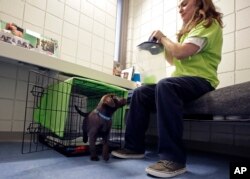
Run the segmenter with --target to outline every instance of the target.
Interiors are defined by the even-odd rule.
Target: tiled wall
[[[23,131],[23,127],[25,112],[26,97],[27,89],[28,74],[28,70],[35,68],[28,66],[22,64],[16,65],[1,60],[0,63],[0,119],[0,132],[19,132]]]
[[[218,74],[220,82],[219,88],[230,85],[244,82],[250,80],[250,63],[249,59],[250,53],[250,36],[248,35],[250,32],[250,21],[248,20],[250,13],[250,1],[244,0],[214,0],[215,4],[224,15],[223,21],[225,26],[223,30],[224,36],[223,52],[221,64],[219,65]],[[137,58],[136,45],[148,39],[153,30],[158,29],[162,30],[172,40],[176,41],[175,34],[181,26],[181,21],[178,12],[177,6],[178,0],[147,0],[143,1],[139,0],[130,1],[130,5],[128,35],[127,64],[128,66],[136,64]],[[166,73],[169,77],[174,68],[166,64]]]
[[[60,58],[67,61],[92,68],[110,74],[112,74],[114,56],[115,38],[116,9],[117,1],[115,0],[40,0],[0,0],[0,19],[10,22],[13,22],[24,28],[31,30],[55,39],[59,41]]]
[[[116,10],[117,0],[0,0],[0,19],[9,22],[13,22],[22,27],[55,39],[59,41],[60,60],[64,60],[91,68],[96,69],[105,73],[112,74],[114,56],[115,36]],[[28,75],[30,69],[37,69],[34,67],[21,64],[13,64],[11,60],[0,58],[0,132],[22,132],[25,112],[26,94]]]

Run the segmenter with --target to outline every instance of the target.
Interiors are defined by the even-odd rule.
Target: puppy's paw
[[[91,159],[93,161],[99,161],[100,160],[98,156],[91,156],[90,160]]]
[[[109,159],[109,155],[103,155],[103,160],[108,161]]]

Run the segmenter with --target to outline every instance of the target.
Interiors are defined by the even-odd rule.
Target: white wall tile
[[[143,24],[145,24],[151,21],[151,10],[147,10],[149,11],[145,11],[143,14],[142,18],[140,19],[140,23]]]
[[[94,35],[92,39],[92,45],[93,49],[98,49],[96,50],[103,51],[104,49],[104,39],[98,36]]]
[[[102,24],[98,22],[94,22],[93,27],[93,33],[98,36],[103,37],[104,37],[105,33],[105,26]]]
[[[117,5],[117,0],[107,0],[110,2],[114,5]]]
[[[79,25],[80,12],[67,6],[65,6],[65,10],[64,19],[68,22],[77,26]]]
[[[27,82],[23,81],[17,81],[16,90],[16,99],[25,101],[26,100],[27,88]]]
[[[61,2],[57,0],[48,0],[47,3],[47,11],[52,14],[60,18],[61,19],[63,19],[64,13],[64,4]]]
[[[151,0],[147,0],[141,4],[141,9],[143,14],[147,12],[148,10],[149,12],[152,6],[152,1]]]
[[[14,79],[16,78],[17,72],[16,74],[17,67],[12,68],[13,65],[0,61],[0,77],[4,77]]]
[[[31,69],[31,67],[29,66],[24,65],[26,64],[21,64],[18,66],[17,75],[17,80],[26,81],[28,81],[29,71],[27,71]],[[10,69],[12,69],[11,67]]]
[[[34,5],[32,6],[36,6],[36,7],[41,9],[44,10],[46,9],[46,1],[42,0],[26,0],[26,2],[29,2],[27,3]]]
[[[2,99],[0,98],[0,122],[3,120],[8,120],[12,119],[13,107],[13,102],[12,100]]]
[[[91,63],[98,64],[98,65],[102,65],[103,63],[103,51],[92,49],[91,55],[92,55],[91,59]],[[92,67],[92,64],[91,65]]]
[[[12,128],[11,130],[14,132],[22,132],[24,129],[24,122],[22,121],[13,121]]]
[[[162,30],[164,28],[163,17],[164,19],[163,15],[159,15],[161,16],[156,17],[156,20],[152,20],[151,23],[151,29],[150,27],[151,31],[149,34],[151,34],[153,30],[154,31],[156,29]]]
[[[233,52],[229,53],[227,53],[222,55],[222,58],[220,63],[218,67],[218,73],[228,72],[232,71],[231,72],[235,70],[235,53]]]
[[[248,0],[235,0],[236,6],[236,10],[239,10],[250,6],[250,1]]]
[[[12,122],[10,121],[1,121],[0,119],[0,131],[5,132],[10,132],[11,130]]]
[[[81,12],[86,15],[92,18],[93,18],[94,14],[94,6],[86,0],[84,1],[82,1],[81,4]]]
[[[25,21],[32,24],[37,26],[42,27],[44,26],[45,15],[45,11],[43,11],[39,9],[28,4],[26,4],[24,17],[24,21]]]
[[[217,88],[219,88],[232,85],[236,83],[235,82],[234,72],[229,72],[227,73],[222,73],[218,74],[218,76],[220,83]]]
[[[222,52],[225,53],[234,51],[235,46],[234,33],[230,33],[225,35],[224,35],[223,39],[223,43]]]
[[[227,16],[224,16],[223,21],[224,25],[223,32],[225,34],[231,33],[235,31],[235,14],[231,14]]]
[[[164,11],[163,2],[164,1],[160,0],[160,3],[158,3],[153,6],[152,7],[152,19],[153,17],[155,21],[156,20],[158,16],[162,15],[161,16],[165,13],[163,13]],[[155,2],[157,1],[152,1]],[[163,24],[163,21],[162,22]]]
[[[116,4],[114,4],[111,2],[105,2],[107,3],[106,8],[106,13],[110,14],[111,16],[116,17]]]
[[[18,1],[16,0],[1,0],[0,11],[1,13],[1,11],[7,14],[16,18],[21,19],[23,18],[24,6],[25,5],[23,1],[19,0]]]
[[[250,55],[250,48],[245,48],[247,49],[239,50],[236,52],[236,70],[246,69],[250,69],[250,63],[249,59]]]
[[[104,11],[98,10],[100,9],[95,9],[94,12],[94,20],[95,20],[100,23],[105,24],[106,17]]]
[[[22,121],[22,124],[25,118],[25,113],[26,101],[16,101],[15,104],[13,112],[14,113],[13,115],[13,119],[16,120]]]
[[[75,41],[77,41],[78,37],[78,30],[77,26],[75,26],[67,22],[64,22],[63,27],[63,36]]]
[[[230,14],[234,12],[234,0],[221,0],[216,3],[216,4],[220,9],[223,14],[226,15]]]
[[[177,13],[175,8],[173,9],[172,9],[168,11],[167,10],[164,14],[164,23],[166,24],[174,22],[176,22],[177,18]]]
[[[105,40],[108,40],[112,42],[115,42],[115,30],[113,29],[111,29],[107,27],[105,27]]]
[[[164,28],[163,27],[163,32],[166,33],[166,34],[171,40],[176,41],[176,30],[177,32],[176,26],[176,22],[171,22],[173,23],[166,24]],[[170,38],[173,37],[173,39]],[[172,28],[169,28],[170,27]]]
[[[80,25],[79,23],[80,28],[81,28],[90,32],[94,31],[93,30],[93,25],[94,21],[93,19],[89,17],[84,14],[81,14],[80,17]]]
[[[236,32],[236,50],[237,50],[250,47],[250,26],[249,28],[241,30]]]
[[[238,30],[248,27],[250,27],[250,22],[248,18],[250,17],[250,6],[249,8],[243,9],[237,12],[236,15],[236,29]]]
[[[90,1],[94,4],[93,5],[97,7],[97,8],[102,10],[105,11],[106,7],[106,1],[94,0]]]
[[[83,44],[91,47],[92,45],[92,35],[93,37],[92,33],[89,32],[81,29],[79,31],[79,42]]]
[[[45,23],[45,27],[46,29],[58,34],[61,35],[62,31],[63,23],[62,19],[59,18],[55,16],[51,15],[47,13],[46,16]]]
[[[65,3],[72,8],[77,9],[75,10],[80,11],[81,4],[81,0],[65,0]]]
[[[15,94],[16,82],[16,80],[12,79],[11,79],[0,77],[0,82],[1,86],[0,91],[0,98],[6,98],[13,99]]]
[[[140,16],[136,17],[133,17],[133,27],[134,29],[139,28],[140,28],[140,27],[142,23],[142,17]]]
[[[149,37],[152,32],[152,27],[151,29],[152,25],[151,27],[151,22],[148,22],[146,23],[141,26],[140,37],[145,36]]]
[[[64,54],[69,55],[72,57],[74,57],[76,53],[77,46],[75,41],[65,38],[62,38],[62,46],[61,48]]]
[[[236,78],[235,82],[236,84],[244,82],[250,81],[250,69],[245,70],[238,71],[234,72],[236,73],[236,77],[235,80]]]
[[[164,9],[165,11],[169,11],[170,9],[174,8],[178,5],[178,1],[173,0],[175,1],[171,0],[164,0]]]
[[[106,15],[106,26],[112,29],[115,29],[116,21],[116,20],[113,16],[109,15]]]
[[[105,40],[104,45],[104,53],[108,54],[109,55],[113,56],[115,52],[114,49],[115,51],[115,44],[112,42]],[[112,63],[112,60],[111,61]]]
[[[142,9],[141,5],[135,5],[133,9],[133,18],[135,18],[135,19],[139,17],[141,17],[142,13]],[[140,25],[139,23],[138,25]]]
[[[113,61],[112,63],[113,60],[111,59],[115,58],[113,56],[108,54],[104,54],[103,64],[103,68],[104,66],[105,68],[110,70],[110,72],[112,68],[113,70]]]
[[[90,47],[79,43],[78,46],[77,54],[77,58],[85,61],[90,61],[91,59],[91,49]]]

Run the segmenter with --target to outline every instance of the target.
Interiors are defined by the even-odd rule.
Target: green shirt
[[[180,40],[180,43],[183,43],[186,38],[193,37],[206,38],[206,44],[201,51],[193,55],[181,60],[174,58],[173,61],[176,68],[172,76],[176,77],[187,76],[192,76],[201,77],[209,81],[211,85],[215,88],[218,86],[219,82],[217,75],[217,69],[219,64],[221,60],[221,55],[223,39],[222,29],[219,24],[215,19],[209,28],[205,28],[202,24],[204,23],[202,22],[199,24],[188,33],[183,35]]]

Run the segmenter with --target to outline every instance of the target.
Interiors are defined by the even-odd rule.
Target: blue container
[[[141,80],[140,73],[136,72],[133,74],[132,81],[136,82],[140,82]]]

